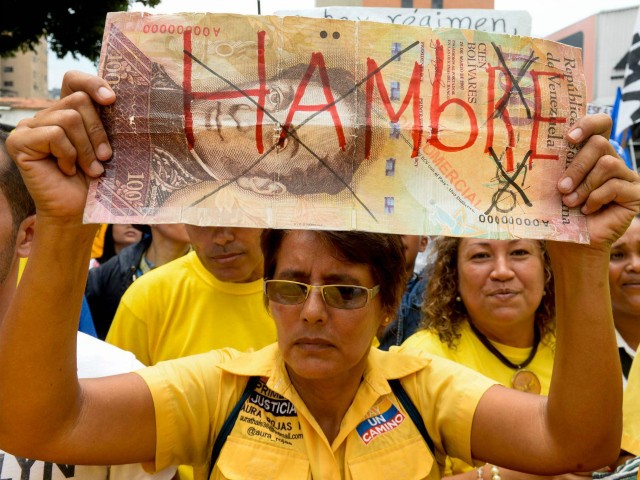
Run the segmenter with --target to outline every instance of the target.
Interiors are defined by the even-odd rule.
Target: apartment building
[[[19,52],[13,57],[0,58],[0,97],[43,98],[48,98],[48,77],[47,79],[48,65],[47,54],[48,54],[46,38],[42,38],[35,51]]]

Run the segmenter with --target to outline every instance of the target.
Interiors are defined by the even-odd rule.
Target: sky
[[[495,10],[527,10],[532,18],[532,37],[544,37],[576,22],[601,11],[639,6],[640,0],[495,0]],[[151,9],[136,3],[131,7],[132,11],[147,11],[152,13],[199,12],[257,14],[257,0],[207,0],[163,0],[156,8]],[[96,65],[84,58],[74,60],[69,54],[62,60],[49,53],[49,88],[60,88],[64,73],[69,70],[79,70],[96,74]],[[260,0],[260,14],[267,15],[272,14],[278,10],[312,8],[315,4],[314,0]]]

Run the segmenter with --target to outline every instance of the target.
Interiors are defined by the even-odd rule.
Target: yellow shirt
[[[91,254],[91,258],[98,258],[102,256],[103,252],[105,236],[106,230],[109,224],[101,224],[97,232],[93,242]]]
[[[262,348],[276,340],[275,324],[263,305],[262,280],[246,283],[228,283],[217,280],[200,262],[194,251],[142,276],[131,285],[124,294],[107,337],[107,342],[134,353],[139,360],[146,365],[152,365],[162,361],[228,347],[243,351]]]
[[[165,362],[138,372],[148,384],[154,400],[157,434],[155,470],[173,464],[193,464],[196,480],[207,479],[208,465],[215,436],[240,397],[249,376],[260,376],[262,380],[245,404],[223,448],[211,478],[262,479],[285,478],[341,479],[384,478],[440,479],[440,464],[445,459],[444,444],[450,454],[470,462],[470,434],[474,412],[480,398],[494,382],[460,365],[441,358],[371,349],[362,383],[342,422],[340,432],[331,445],[291,383],[278,348],[275,344],[254,353],[243,354],[228,350],[212,352],[171,362]],[[421,414],[435,445],[437,464],[415,426],[391,391],[388,379],[399,378]]]
[[[402,348],[407,347],[443,357],[466,366],[494,380],[507,387],[511,387],[511,380],[515,372],[512,368],[505,365],[488,350],[471,330],[469,324],[465,322],[460,329],[460,340],[456,348],[449,348],[447,344],[441,342],[437,334],[427,330],[418,331],[404,342]],[[541,394],[548,395],[551,379],[554,357],[554,351],[545,343],[541,342],[534,358],[526,369],[534,372],[540,381],[541,387]],[[521,364],[529,355],[532,348],[517,348],[492,342],[495,347],[507,358],[515,364]],[[471,470],[473,467],[469,464],[456,458],[451,458],[447,460],[446,474],[456,474]]]
[[[640,350],[634,360],[629,374],[627,387],[624,393],[623,416],[623,426],[622,449],[640,457],[640,359]]]
[[[18,279],[17,277],[18,282],[19,282],[26,266],[27,260],[27,258],[23,257],[22,256],[19,260],[19,264]]]

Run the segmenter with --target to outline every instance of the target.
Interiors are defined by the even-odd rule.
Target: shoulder
[[[406,350],[415,350],[422,351],[441,356],[449,356],[450,350],[447,345],[442,342],[439,337],[438,334],[427,329],[418,331],[409,337],[402,343],[402,348]]]
[[[404,345],[395,350],[403,355],[430,359],[425,367],[416,371],[414,375],[407,377],[406,381],[412,390],[422,395],[433,398],[442,396],[459,402],[459,395],[466,397],[470,395],[477,401],[480,397],[489,387],[498,383],[479,372],[453,359],[424,350],[408,347]]]
[[[409,291],[414,295],[422,295],[426,289],[427,283],[428,283],[428,279],[426,275],[424,270],[418,274],[408,287],[408,291]]]
[[[88,285],[98,285],[102,283],[107,282],[113,273],[119,269],[119,259],[117,255],[112,257],[105,262],[89,270],[88,279]]]
[[[123,275],[128,275],[131,267],[138,265],[145,250],[148,248],[149,240],[144,239],[135,244],[127,246],[118,254],[112,257],[104,263],[96,267],[89,270],[88,284],[91,288],[95,288],[104,283],[111,283],[113,278]]]
[[[155,365],[138,370],[136,373],[140,375],[150,387],[159,390],[167,388],[185,391],[194,388],[199,390],[203,386],[213,386],[220,383],[223,378],[233,377],[239,379],[247,377],[244,371],[237,371],[234,367],[238,363],[242,365],[247,362],[252,363],[252,358],[256,353],[248,353],[229,348],[226,348],[159,362]]]
[[[389,353],[427,360],[423,367],[410,374],[399,377],[412,398],[418,398],[421,404],[433,407],[443,401],[448,404],[462,405],[467,400],[472,400],[469,405],[476,405],[478,400],[487,389],[497,383],[484,375],[454,360],[424,350],[403,346],[392,348]],[[449,405],[446,409],[452,409]]]
[[[183,281],[189,281],[193,280],[190,263],[192,263],[191,253],[158,267],[141,276],[132,283],[125,293],[125,296],[130,297],[133,291],[137,296],[142,292],[156,292],[163,289],[171,289],[172,294],[177,293],[176,285]]]
[[[145,235],[139,242],[128,246],[123,249],[116,257],[122,266],[128,266],[133,264],[137,265],[142,257],[142,256],[149,246],[151,242],[151,238],[149,235]]]

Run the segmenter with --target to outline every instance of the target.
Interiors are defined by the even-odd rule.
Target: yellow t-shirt
[[[507,387],[511,387],[511,381],[515,372],[512,368],[505,365],[488,350],[477,337],[465,321],[460,330],[460,340],[455,349],[449,348],[447,344],[441,342],[437,334],[427,330],[418,331],[404,342],[402,346],[423,351],[446,358],[475,370]],[[546,343],[541,342],[534,358],[526,369],[534,372],[540,381],[541,387],[541,394],[548,395],[551,379],[554,357],[554,352]],[[492,342],[497,349],[508,359],[515,364],[521,364],[529,355],[532,348],[517,348]],[[462,473],[475,468],[457,458],[449,458],[444,472],[448,475]]]
[[[347,480],[365,478],[391,478],[440,479],[440,471],[419,432],[391,391],[388,379],[399,378],[421,414],[435,446],[439,466],[445,457],[444,444],[450,453],[471,462],[470,432],[474,413],[481,396],[494,382],[460,365],[441,358],[371,349],[364,377],[353,401],[342,422],[341,431],[331,445],[291,383],[278,348],[275,344],[254,353],[244,354],[228,350],[212,352],[171,362],[165,362],[138,372],[150,387],[155,408],[157,439],[154,469],[161,470],[165,464],[194,464],[195,480],[207,479],[208,465],[215,436],[240,397],[249,376],[260,376],[267,384],[260,383],[245,404],[222,450],[213,472],[212,479],[241,478],[261,479],[284,478],[339,478]]]
[[[622,449],[640,457],[640,359],[640,349],[634,360],[629,374],[627,386],[624,393],[623,412],[623,426]]]
[[[263,305],[262,280],[246,283],[228,283],[217,280],[200,262],[194,251],[182,257],[155,269],[136,280],[124,294],[107,337],[107,342],[134,353],[139,360],[146,365],[153,365],[161,361],[228,347],[244,351],[261,348],[275,341],[276,337],[275,324]]]
[[[17,281],[19,282],[26,266],[27,262],[27,258],[25,257],[21,257],[19,260],[19,268]]]
[[[108,224],[101,224],[97,232],[93,242],[91,254],[91,258],[98,258],[102,256],[104,247],[105,235]]]

